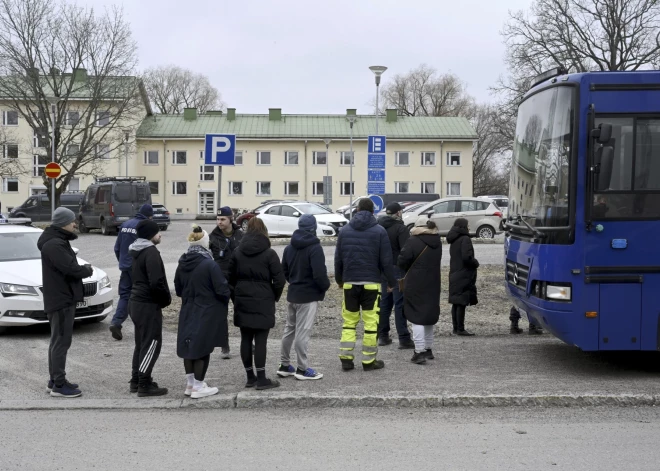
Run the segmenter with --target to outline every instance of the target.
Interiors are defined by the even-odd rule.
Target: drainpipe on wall
[[[167,140],[163,139],[163,151],[164,149],[163,156],[164,179],[163,184],[164,182],[163,189],[163,203],[162,203],[166,208],[167,206],[167,168],[166,145],[166,141]]]
[[[440,197],[443,198],[443,194],[444,184],[443,180],[444,172],[443,164],[444,160],[443,155],[443,142],[441,139],[440,144],[440,156],[439,154],[440,163],[439,167],[441,175],[440,176],[440,181],[441,185],[439,193]]]
[[[304,192],[304,200],[307,201],[308,199],[307,187],[308,187],[307,183],[308,177],[308,166],[307,145],[308,141],[306,139],[304,142]]]

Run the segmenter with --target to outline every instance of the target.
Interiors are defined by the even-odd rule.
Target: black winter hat
[[[142,239],[151,240],[154,236],[158,234],[160,230],[156,222],[149,220],[142,220],[137,226],[137,236]]]

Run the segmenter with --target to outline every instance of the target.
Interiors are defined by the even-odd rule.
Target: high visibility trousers
[[[362,313],[362,317],[364,324],[364,334],[362,346],[363,359],[362,364],[371,364],[376,360],[377,350],[377,335],[380,312],[380,284],[356,285],[344,284],[342,311],[343,323],[339,358],[354,360],[354,351],[356,343],[356,329],[360,319],[360,309]]]

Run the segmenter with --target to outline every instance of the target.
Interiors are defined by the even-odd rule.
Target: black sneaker
[[[342,370],[345,371],[353,370],[355,368],[354,361],[351,359],[340,359],[342,364]]]
[[[415,352],[412,358],[411,357],[411,362],[422,365],[427,363],[426,362],[427,358],[425,352]]]
[[[541,335],[543,334],[543,330],[542,328],[530,323],[528,333],[530,335]]]
[[[459,331],[461,330],[457,331],[457,335],[460,336],[475,336],[475,334],[467,330],[465,330]]]
[[[137,393],[138,397],[145,397],[160,396],[168,394],[168,389],[159,387],[156,382],[152,382],[145,386],[139,386]]]
[[[426,349],[424,353],[427,359],[432,360],[435,358],[432,352],[432,349]]]
[[[122,328],[121,326],[117,325],[110,325],[109,329],[114,339],[119,341],[123,339]]]
[[[388,336],[384,337],[379,337],[378,342],[378,346],[385,346],[389,345],[393,343],[392,338]]]
[[[384,368],[384,362],[381,360],[376,360],[372,362],[367,364],[363,364],[363,370],[366,371],[378,370]]]
[[[259,382],[257,382],[256,389],[257,390],[264,390],[276,388],[280,386],[280,385],[279,381],[266,378],[265,381]]]
[[[231,359],[230,347],[223,347],[221,350],[221,359]]]
[[[78,389],[80,385],[73,383],[71,383],[65,380],[65,384],[68,388],[73,389]],[[54,386],[54,382],[53,380],[49,380],[47,387],[46,392],[49,393],[51,392]]]
[[[257,378],[255,377],[253,378],[248,379],[245,385],[246,388],[254,388],[257,383]]]
[[[75,398],[81,396],[82,392],[79,390],[80,389],[69,387],[73,385],[65,383],[61,386],[54,385],[50,393],[50,397],[54,397]]]
[[[409,340],[405,341],[399,342],[399,346],[398,348],[402,350],[407,349],[414,349],[414,343],[412,340]]]
[[[129,389],[130,393],[137,393],[139,388],[138,383],[138,381],[136,380],[131,379],[129,382]]]

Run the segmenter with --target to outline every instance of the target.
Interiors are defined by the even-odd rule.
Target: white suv
[[[468,220],[470,231],[470,235],[486,239],[491,239],[497,234],[502,232],[501,227],[503,212],[491,201],[479,198],[457,197],[439,199],[432,203],[421,211],[416,221],[415,226],[425,225],[429,218],[435,222],[439,230],[440,235],[446,236],[457,218],[464,218]]]

